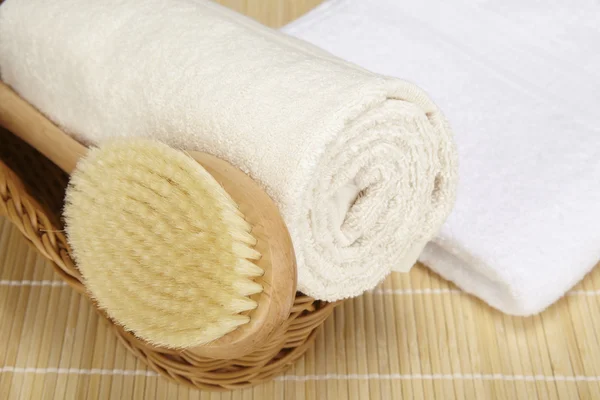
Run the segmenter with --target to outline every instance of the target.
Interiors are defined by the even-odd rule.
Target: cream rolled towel
[[[434,236],[454,205],[457,163],[451,135],[443,116],[423,91],[410,83],[371,73],[301,41],[288,37],[213,3],[194,0],[52,0],[7,0],[0,7],[0,78],[75,138],[91,145],[112,137],[145,137],[158,139],[174,147],[208,152],[233,163],[261,183],[277,203],[289,229],[297,255],[299,290],[318,299],[335,300],[357,295],[380,282],[392,269],[409,270],[427,242]]]

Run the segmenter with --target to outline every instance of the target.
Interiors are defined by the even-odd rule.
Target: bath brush
[[[154,346],[193,351],[197,355],[218,358],[242,357],[269,338],[270,333],[287,319],[295,296],[296,278],[295,259],[289,235],[274,203],[248,176],[225,161],[201,152],[184,152],[155,141],[140,139],[115,139],[90,150],[65,133],[4,84],[0,83],[0,123],[38,150],[71,176],[66,198],[64,213],[69,241],[76,261],[87,288],[99,307],[118,324]]]

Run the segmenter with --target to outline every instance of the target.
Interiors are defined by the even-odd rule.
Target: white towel
[[[328,2],[306,16],[286,27],[284,31],[322,47],[334,54],[380,73],[409,78],[429,92],[434,100],[445,112],[455,133],[460,162],[457,204],[438,237],[426,249],[419,259],[460,287],[507,313],[525,315],[540,311],[559,298],[591,269],[600,258],[600,3],[591,0],[529,1],[514,0],[492,1],[455,0],[448,1],[342,0]]]
[[[377,75],[350,64],[312,46],[272,30],[213,3],[195,0],[26,0],[7,0],[0,8],[0,77],[22,96],[81,141],[97,143],[112,136],[155,137],[175,147],[206,151],[233,163],[261,182],[278,204],[289,229],[297,256],[299,290],[318,299],[334,300],[356,295],[375,286],[395,267],[409,269],[428,240],[435,235],[453,205],[456,176],[456,153],[442,114],[420,89],[406,82]]]

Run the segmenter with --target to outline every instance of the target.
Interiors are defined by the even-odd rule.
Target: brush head
[[[264,273],[254,262],[261,256],[254,248],[257,241],[251,233],[252,228],[229,195],[205,169],[188,155],[158,142],[140,139],[111,141],[91,150],[77,165],[67,190],[64,214],[68,238],[78,267],[88,289],[99,305],[116,322],[139,337],[153,344],[171,348],[189,348],[210,342],[223,336],[249,321],[249,316],[242,314],[257,307],[257,303],[249,297],[262,291],[262,286],[252,280]]]

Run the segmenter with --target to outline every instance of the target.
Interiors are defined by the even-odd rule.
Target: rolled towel
[[[368,72],[301,41],[286,36],[213,3],[194,0],[76,0],[7,0],[0,8],[0,78],[69,133],[84,143],[95,144],[112,137],[154,137],[174,147],[208,152],[234,164],[262,184],[278,205],[289,229],[298,261],[298,289],[315,298],[333,301],[359,294],[375,286],[393,269],[410,269],[428,240],[434,236],[453,206],[457,166],[455,150],[447,124],[437,107],[413,84]]]
[[[420,259],[438,273],[502,311],[512,314],[525,315],[539,312],[563,295],[600,261],[600,94],[600,3],[592,0],[556,0],[539,2],[516,0],[490,1],[455,0],[451,1],[422,0],[401,2],[394,0],[335,0],[327,2],[285,28],[286,32],[369,69],[394,76],[409,76],[433,95],[436,102],[443,108],[455,131],[460,163],[458,195],[455,208],[437,237],[428,244]]]

